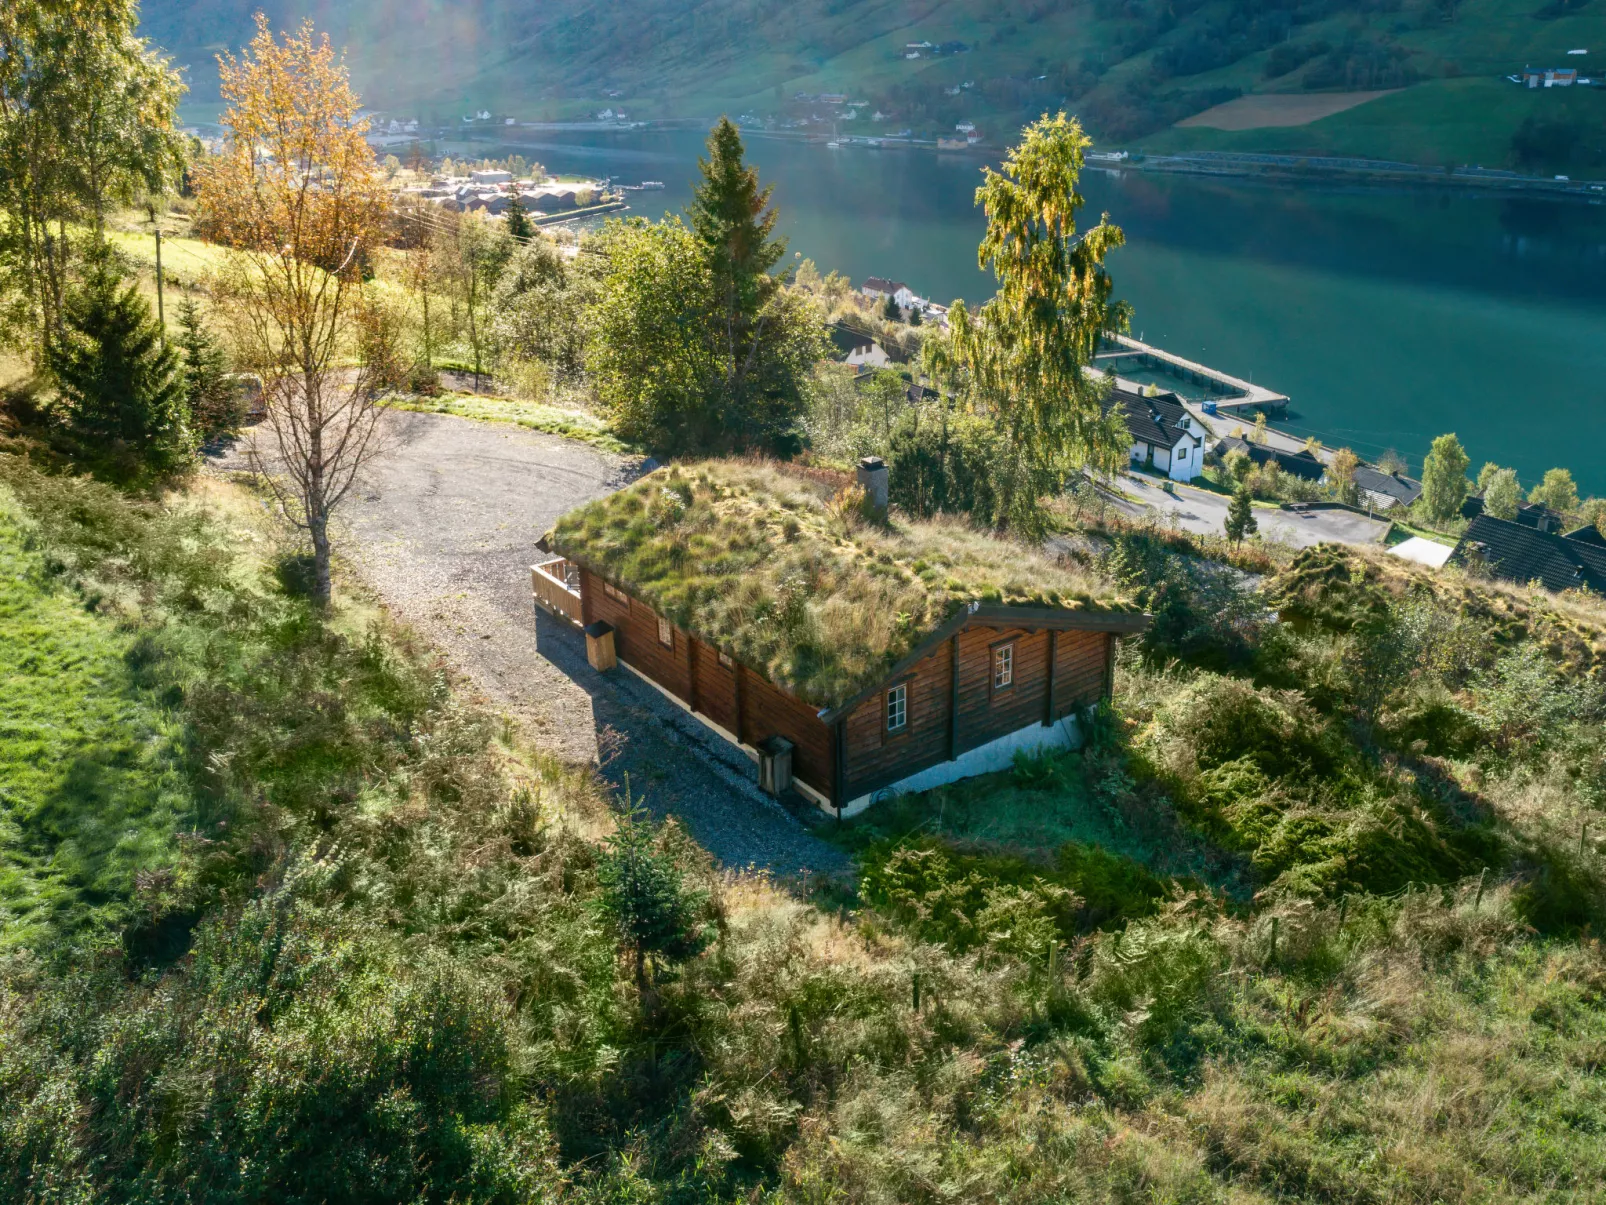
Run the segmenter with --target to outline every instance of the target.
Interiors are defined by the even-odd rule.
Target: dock
[[[1285,417],[1290,398],[1284,395],[1179,356],[1125,335],[1116,334],[1105,338],[1103,349],[1096,354],[1094,363],[1113,374],[1135,362],[1145,367],[1205,388],[1212,396],[1203,402],[1209,412],[1228,414],[1264,412],[1270,417]]]

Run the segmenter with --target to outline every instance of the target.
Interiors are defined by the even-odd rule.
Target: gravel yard
[[[434,642],[495,708],[517,720],[532,743],[570,762],[599,764],[605,777],[620,785],[628,772],[633,791],[656,815],[674,815],[725,866],[765,868],[779,874],[839,871],[847,864],[841,852],[812,836],[792,815],[758,791],[747,759],[624,670],[601,676],[587,666],[581,634],[533,608],[528,575],[537,540],[564,511],[627,484],[637,472],[634,462],[574,442],[502,424],[478,423],[445,415],[393,412],[385,418],[390,448],[344,505],[336,544],[397,616]],[[244,449],[237,447],[214,462],[225,472],[245,468]]]

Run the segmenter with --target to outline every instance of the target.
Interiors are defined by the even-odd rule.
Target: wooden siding
[[[691,704],[690,637],[678,628],[673,629],[674,649],[667,648],[658,640],[658,615],[634,597],[620,603],[605,592],[603,580],[588,570],[582,570],[582,590],[585,622],[605,621],[614,627],[617,656],[648,677],[678,699]]]
[[[884,690],[864,701],[846,717],[845,798],[852,799],[1029,726],[1068,715],[1100,698],[1106,689],[1106,669],[1114,641],[1108,633],[1071,630],[1034,632],[973,624],[958,632],[958,691],[954,691],[953,652],[951,641],[919,661],[902,680],[908,684],[909,718],[906,736],[890,736],[884,733]],[[1005,641],[1014,643],[1014,685],[997,693],[992,689],[992,650]],[[1054,646],[1053,707],[1049,706],[1048,656]],[[951,730],[955,697],[958,701],[958,725]]]
[[[772,736],[783,736],[794,744],[793,775],[828,798],[833,798],[832,769],[832,733],[818,715],[818,709],[781,690],[746,667],[742,669],[741,702],[742,740],[751,745],[757,745]]]
[[[735,667],[727,668],[719,662],[719,654],[716,648],[693,637],[695,644],[695,661],[696,705],[695,709],[734,735],[738,735],[736,676]]]
[[[960,754],[1037,722],[1045,718],[1049,632],[970,626],[960,632],[959,750]],[[1014,643],[1013,685],[995,693],[992,688],[993,649],[1005,641]]]
[[[794,743],[793,775],[821,794],[840,803],[875,790],[1019,730],[1070,714],[1100,698],[1107,690],[1114,639],[1106,632],[1036,630],[970,623],[895,680],[908,686],[908,722],[901,736],[884,731],[885,690],[876,692],[831,728],[819,720],[818,711],[740,664],[729,670],[718,662],[718,649],[676,628],[673,654],[657,640],[657,614],[637,599],[621,602],[606,595],[602,579],[587,570],[581,572],[583,621],[605,620],[615,628],[618,657],[751,747],[777,734]],[[993,651],[1002,642],[1014,643],[1014,684],[997,692],[992,689]],[[837,731],[843,735],[843,799],[835,800],[834,775]],[[1052,678],[1049,671],[1050,648],[1054,659]]]
[[[846,717],[846,795],[848,799],[949,759],[949,719],[951,712],[950,650],[947,644],[914,665],[900,681],[907,685],[907,722],[902,734],[886,734],[884,720],[885,692],[877,693],[862,703]]]
[[[779,689],[749,669],[741,668],[739,690],[736,672],[719,664],[717,649],[675,628],[673,653],[658,641],[656,612],[636,598],[622,602],[607,595],[603,579],[588,570],[581,570],[583,622],[605,621],[614,627],[617,657],[676,697],[751,746],[778,734],[794,743],[793,776],[830,799],[833,794],[833,750],[831,730],[818,718],[818,710]]]
[[[1054,716],[1059,718],[1098,701],[1105,694],[1107,666],[1113,654],[1113,638],[1108,633],[1077,631],[1060,631],[1057,638],[1054,691]]]

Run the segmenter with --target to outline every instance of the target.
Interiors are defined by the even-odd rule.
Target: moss
[[[659,470],[614,495],[571,512],[560,520],[550,542],[554,549],[613,580],[683,627],[816,706],[834,706],[874,682],[923,638],[971,602],[1085,609],[1136,609],[1101,576],[953,521],[893,523],[885,527],[860,522],[834,500],[830,485],[774,467],[745,462],[706,462]],[[922,571],[940,565],[942,574]]]

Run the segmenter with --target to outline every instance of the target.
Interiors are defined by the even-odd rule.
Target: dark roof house
[[[1326,475],[1326,465],[1308,450],[1292,453],[1272,448],[1235,436],[1228,436],[1219,441],[1213,451],[1216,456],[1224,458],[1232,451],[1244,451],[1256,465],[1262,465],[1270,461],[1277,463],[1281,471],[1312,481],[1319,481]]]
[[[1533,528],[1541,532],[1559,532],[1564,524],[1564,515],[1541,503],[1519,501],[1514,522],[1523,526]],[[1484,513],[1482,496],[1468,495],[1463,502],[1461,510],[1462,517],[1470,520]]]
[[[1185,436],[1194,438],[1189,421],[1190,417],[1181,400],[1174,392],[1148,396],[1118,387],[1111,390],[1105,407],[1117,406],[1121,408],[1128,431],[1135,440],[1165,448],[1172,448]]]
[[[1422,490],[1421,482],[1401,474],[1387,473],[1371,465],[1363,464],[1355,468],[1354,480],[1357,487],[1373,496],[1381,506],[1387,507],[1395,505],[1410,506],[1420,497]]]
[[[1606,544],[1593,527],[1581,529],[1565,536],[1551,531],[1544,531],[1519,523],[1480,514],[1473,518],[1451,556],[1450,563],[1484,571],[1495,577],[1521,584],[1537,581],[1551,591],[1585,588],[1598,592],[1606,591]]]
[[[658,470],[620,492],[565,514],[545,542],[563,561],[547,571],[549,589],[577,578],[572,614],[597,639],[611,640],[611,656],[759,762],[778,737],[789,745],[794,785],[815,803],[844,815],[857,811],[882,792],[916,790],[1009,766],[1015,751],[1075,743],[1077,712],[1110,693],[1115,637],[1143,631],[1148,618],[1101,575],[955,522],[866,521],[840,504],[840,480],[748,463],[707,462]],[[862,470],[884,490],[885,468],[866,466]]]

